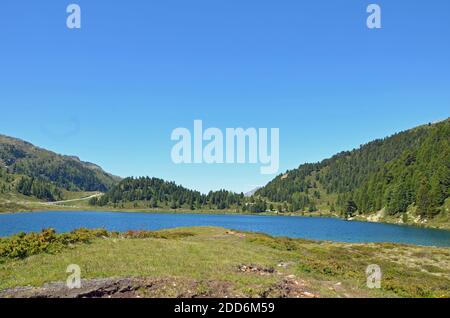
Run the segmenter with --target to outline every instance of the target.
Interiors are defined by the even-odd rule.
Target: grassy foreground
[[[19,286],[42,286],[46,283],[67,280],[66,268],[70,264],[78,264],[82,271],[82,278],[88,280],[102,278],[145,278],[149,283],[132,295],[142,297],[341,297],[450,297],[450,249],[389,244],[351,244],[307,241],[299,239],[277,238],[262,234],[241,232],[213,227],[197,227],[149,232],[110,233],[105,231],[83,231],[65,235],[48,232],[21,240],[4,239],[0,247],[0,290],[10,289]],[[366,267],[372,264],[380,265],[383,274],[381,289],[369,289],[366,285]],[[5,297],[15,297],[14,291],[1,295]],[[35,239],[40,244],[31,244]],[[25,248],[19,244],[27,242]],[[23,252],[13,254],[17,250]]]

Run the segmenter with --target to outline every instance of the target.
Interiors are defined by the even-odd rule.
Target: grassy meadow
[[[28,242],[25,248],[11,238],[3,238],[0,242],[0,291],[22,286],[33,286],[38,287],[51,282],[65,281],[68,275],[65,271],[69,264],[78,264],[82,271],[82,279],[141,278],[151,282],[152,288],[142,288],[137,291],[139,297],[361,297],[450,297],[450,249],[389,244],[356,244],[307,241],[299,239],[277,238],[263,234],[234,231],[215,227],[192,227],[150,232],[137,232],[119,233],[82,231],[75,234],[53,234],[45,233],[22,241],[32,242],[35,238],[41,242],[39,246]],[[382,272],[381,289],[368,289],[365,269],[372,264],[380,265]],[[15,292],[11,291],[0,295],[2,297],[13,297]],[[17,249],[22,252],[13,254]]]

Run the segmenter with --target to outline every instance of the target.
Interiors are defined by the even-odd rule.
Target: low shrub
[[[0,238],[0,261],[7,259],[22,259],[34,255],[42,253],[56,253],[66,248],[76,244],[90,244],[94,239],[101,238],[113,238],[136,239],[152,238],[163,239],[179,239],[196,235],[194,233],[186,231],[179,232],[163,231],[128,231],[123,233],[115,232],[109,232],[104,229],[92,229],[80,228],[67,233],[57,234],[53,228],[45,229],[38,233],[26,233],[22,232],[7,238]]]
[[[55,253],[72,244],[81,243],[90,243],[93,239],[104,236],[108,236],[108,232],[102,229],[94,230],[83,229],[78,229],[68,233],[56,234],[55,230],[51,228],[47,229],[43,229],[40,233],[26,233],[22,232],[7,238],[0,238],[0,258],[19,259],[42,253]]]

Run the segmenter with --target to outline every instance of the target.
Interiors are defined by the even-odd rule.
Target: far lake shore
[[[371,219],[369,217],[376,214],[366,215],[358,215],[352,218],[346,219],[337,214],[328,212],[287,212],[283,213],[275,212],[266,212],[256,213],[231,210],[199,210],[179,209],[173,210],[157,208],[155,209],[123,208],[88,206],[73,206],[51,205],[43,205],[41,206],[33,206],[29,209],[25,209],[12,211],[0,212],[0,214],[29,213],[51,211],[58,211],[62,212],[69,211],[85,211],[108,212],[137,213],[141,213],[178,214],[189,214],[224,215],[262,216],[302,217],[321,218],[334,218],[351,222],[353,221],[375,223],[390,224],[402,226],[408,226],[420,228],[424,228],[444,230],[450,231],[450,223],[446,222],[441,224],[432,223],[434,224],[410,222],[404,223],[399,219],[395,218]]]

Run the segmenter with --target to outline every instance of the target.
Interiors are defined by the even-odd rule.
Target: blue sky
[[[223,188],[245,192],[268,181],[275,176],[259,174],[259,165],[176,165],[171,162],[170,151],[174,143],[170,140],[171,131],[178,127],[191,128],[195,119],[202,119],[206,127],[280,128],[280,173],[305,162],[318,161],[343,150],[349,150],[373,139],[386,136],[401,130],[448,117],[450,108],[450,2],[446,0],[418,1],[339,0],[317,1],[231,0],[99,1],[43,1],[3,0],[0,5],[0,133],[17,137],[60,153],[77,155],[82,159],[100,164],[107,171],[122,176],[151,175],[174,181],[202,191]],[[366,6],[375,2],[382,7],[382,30],[369,30],[366,26]],[[82,29],[69,31],[66,26],[66,6],[71,3],[78,3],[82,10]]]

